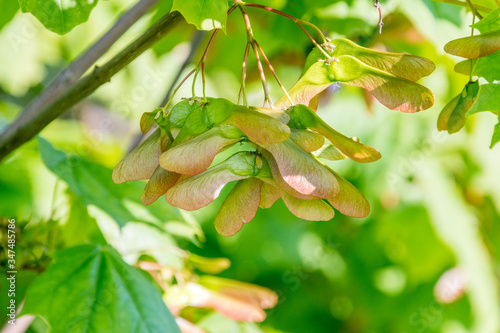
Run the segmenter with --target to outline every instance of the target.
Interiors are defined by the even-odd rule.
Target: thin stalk
[[[270,97],[270,95],[262,64],[260,60],[259,54],[255,45],[252,41],[251,44],[256,59],[262,82],[265,95],[265,98],[271,107],[274,108],[274,105]]]
[[[256,40],[254,40],[255,46],[257,47],[261,54],[264,60],[267,64],[269,69],[272,73],[278,84],[286,96],[292,106],[294,105],[294,103],[288,92],[283,85],[280,80],[272,65],[265,54],[263,50],[260,46]]]
[[[324,43],[328,42],[326,38],[320,29],[312,23],[301,20],[283,12],[273,8],[266,6],[258,4],[250,3],[244,3],[244,6],[253,7],[263,9],[269,11],[287,18],[291,20],[297,24],[303,31],[308,37],[315,46],[329,59],[331,57],[316,41],[307,31],[302,24],[305,24],[314,28],[320,35]]]
[[[195,74],[193,78],[192,87],[192,96],[193,98],[196,97],[195,88],[196,81],[200,70],[200,64],[198,64],[196,68],[194,70]]]
[[[219,29],[215,29],[208,43],[200,60],[200,63],[204,62],[206,59],[210,48],[213,43],[213,42],[215,38],[218,33]]]
[[[208,52],[215,38],[218,33],[219,29],[215,29],[207,45],[198,65],[198,68],[201,68],[202,80],[202,90],[204,99],[206,99],[205,88],[205,66],[204,66],[206,58],[207,58]],[[197,72],[193,80],[193,96],[194,98],[195,84],[197,76]],[[232,6],[230,10],[231,12],[234,6],[233,7]],[[228,10],[228,16],[230,12]]]
[[[269,103],[270,107],[275,107],[270,97],[269,90],[265,76],[264,70],[260,59],[258,51],[255,45],[255,40],[252,29],[249,17],[242,3],[238,2],[238,6],[242,14],[245,24],[247,35],[247,42],[251,45],[256,60],[260,75],[263,86],[265,96],[265,100]],[[265,101],[264,104],[265,106]]]
[[[312,23],[307,21],[296,18],[295,17],[295,22],[298,23],[311,27],[317,31],[322,40],[322,43],[326,43],[328,40],[324,34],[319,27],[318,27]]]
[[[175,95],[176,93],[189,77],[196,71],[197,67],[196,67],[187,74],[176,87],[173,91],[163,108],[165,110],[168,106]]]
[[[469,5],[470,8],[473,14],[480,19],[484,18],[483,17],[477,10],[472,3],[471,0],[466,0]]]
[[[172,82],[165,96],[160,105],[165,105],[170,99],[174,90],[176,84],[180,77],[182,73],[191,62],[193,57],[199,48],[202,40],[205,35],[205,31],[196,31],[193,35],[193,37],[191,41],[191,45],[189,53],[178,72],[177,72],[176,76]]]
[[[206,88],[205,81],[205,64],[203,61],[201,64],[202,81],[202,87],[203,97],[206,102],[206,97],[205,86]]]
[[[205,61],[210,48],[217,34],[220,29],[218,28],[216,29],[215,29],[208,43],[200,61],[200,63]],[[232,13],[237,6],[235,3],[234,5],[230,7],[227,13],[228,16]]]
[[[238,105],[240,101],[240,97],[244,98],[243,99],[243,105],[247,106],[248,104],[246,94],[246,89],[245,85],[247,73],[248,55],[249,57],[250,42],[247,42],[244,54],[244,57],[242,65],[242,82],[238,97]]]
[[[165,109],[173,98],[175,94],[180,88],[185,81],[194,73],[195,73],[195,75],[193,79],[192,88],[192,97],[196,97],[195,90],[195,85],[199,70],[206,58],[209,50],[217,34],[219,29],[215,29],[210,39],[209,40],[202,56],[196,67],[190,72],[186,75],[186,76],[180,83],[174,91],[170,99],[167,103],[164,108]],[[205,91],[205,88],[203,84],[203,91]]]
[[[181,83],[177,88],[172,95],[171,100],[174,94],[187,79],[189,77],[196,72],[196,73],[193,79],[192,90],[192,94],[195,98],[195,84],[200,68],[202,72],[203,90],[203,95],[205,99],[205,64],[204,64],[211,46],[212,46],[214,40],[220,29],[215,29],[206,46],[203,54],[200,60],[195,69],[188,74],[181,82]],[[237,6],[235,3],[233,6],[228,9],[227,15],[231,14]]]
[[[253,7],[263,9],[274,13],[282,16],[289,19],[298,24],[304,24],[309,26],[315,29],[321,37],[323,41],[323,42],[327,42],[326,36],[323,33],[317,26],[307,21],[302,20],[294,17],[288,14],[278,10],[271,7],[266,6],[258,4],[250,3],[245,3],[244,5],[249,7]]]
[[[189,72],[185,78],[181,81],[179,85],[176,86],[176,83],[179,79],[182,73],[191,62],[194,55],[198,49],[205,33],[206,32],[200,31],[196,31],[193,35],[193,39],[192,39],[190,51],[187,57],[183,63],[176,76],[172,82],[164,98],[160,104],[161,107],[163,105],[164,112],[168,106],[173,98],[175,94],[180,88],[185,81],[193,74],[193,71]],[[135,144],[132,149],[136,147],[139,142],[135,142]]]
[[[198,66],[201,66],[202,85],[203,95],[204,99],[206,99],[205,88],[205,63],[209,50],[212,45],[214,40],[220,29],[215,29],[208,43]],[[234,4],[229,9],[227,13],[228,17],[234,10],[237,6],[238,5]]]
[[[309,38],[313,43],[327,58],[328,59],[332,58],[331,57],[316,41],[307,31],[298,21],[297,23],[298,25]]]

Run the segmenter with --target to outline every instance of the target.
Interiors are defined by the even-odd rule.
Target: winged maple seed
[[[265,309],[273,308],[276,305],[278,298],[275,292],[266,288],[251,284],[212,276],[202,276],[195,282],[188,282],[182,285],[178,284],[171,287],[166,297],[166,303],[170,310],[175,314],[179,312],[182,308],[189,306],[207,308],[211,308],[225,316],[237,321],[256,322],[262,322],[266,317]]]
[[[460,131],[464,126],[469,115],[483,111],[491,111],[497,116],[496,109],[486,102],[495,95],[488,91],[489,86],[496,84],[496,75],[495,70],[490,68],[487,62],[497,63],[498,55],[500,51],[500,30],[493,30],[498,28],[497,25],[484,23],[489,21],[494,22],[499,21],[498,11],[494,11],[482,20],[472,27],[477,29],[482,33],[479,35],[465,37],[453,40],[449,42],[444,46],[444,50],[450,54],[462,57],[468,59],[455,64],[455,72],[469,76],[469,81],[458,95],[445,105],[438,118],[437,124],[438,130],[442,131],[446,130],[451,134]],[[497,136],[493,135],[490,147],[492,147],[499,141]],[[498,104],[492,101],[491,105]]]
[[[427,59],[414,56],[376,51],[364,48],[344,39],[336,39],[326,48],[332,57],[328,62],[317,49],[312,51],[306,62],[304,74],[290,90],[289,95],[296,104],[290,106],[290,99],[284,97],[278,101],[273,109],[237,105],[220,98],[195,98],[183,100],[167,112],[161,109],[142,115],[141,130],[146,133],[155,122],[159,126],[152,134],[117,165],[113,174],[114,181],[120,183],[129,180],[149,179],[142,196],[143,204],[150,204],[164,194],[169,205],[190,211],[202,208],[217,198],[224,186],[231,182],[236,183],[222,205],[215,219],[215,227],[221,235],[232,236],[254,218],[259,208],[269,208],[281,198],[289,210],[298,217],[307,220],[330,220],[334,215],[334,208],[344,214],[355,217],[366,217],[370,210],[369,203],[355,187],[320,161],[320,159],[338,160],[346,158],[363,163],[376,161],[382,156],[376,149],[363,144],[357,138],[349,138],[331,128],[308,106],[319,93],[336,81],[365,88],[387,107],[405,112],[415,112],[429,108],[433,103],[433,95],[428,89],[414,82],[433,71],[435,65]],[[214,165],[216,155],[232,146],[237,152],[222,162]]]
[[[450,41],[444,47],[445,52],[468,59],[475,59],[486,56],[495,52],[500,49],[500,30],[487,32],[474,36],[465,37]]]
[[[384,105],[391,109],[406,112],[417,112],[430,108],[434,102],[434,96],[429,89],[415,82],[421,78],[430,75],[435,69],[434,63],[426,58],[405,54],[377,51],[362,47],[346,39],[337,38],[322,46],[332,58],[327,62],[320,50],[316,48],[308,55],[302,76],[296,84],[290,89],[289,94],[294,96],[294,103],[309,105],[313,98],[333,83],[338,82],[363,88],[369,92]],[[286,98],[282,97],[277,103],[278,106],[290,105]]]
[[[458,132],[465,125],[467,112],[470,110],[476,99],[479,88],[479,84],[476,80],[475,82],[470,82],[464,87],[463,91],[448,103],[441,112],[438,118],[438,130],[442,131],[447,130],[450,134]]]
[[[244,282],[207,275],[199,276],[191,273],[182,275],[183,272],[172,267],[164,266],[156,262],[140,261],[137,266],[150,273],[162,288],[169,291],[165,297],[165,301],[170,311],[176,316],[177,321],[181,320],[181,324],[192,326],[190,322],[184,322],[178,315],[186,307],[210,308],[229,318],[238,321],[262,322],[266,317],[265,309],[269,309],[277,305],[278,297],[275,292],[267,288]],[[195,266],[202,271],[215,274],[219,273],[229,266],[227,258],[206,258],[195,256],[197,261]],[[182,283],[171,284],[173,276]],[[203,267],[198,264],[205,262]],[[194,263],[189,259],[187,263]]]

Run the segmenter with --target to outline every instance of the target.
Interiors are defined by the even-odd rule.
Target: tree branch
[[[180,21],[182,16],[178,12],[174,12],[166,15],[159,20],[154,24],[142,35],[130,44],[118,54],[101,67],[96,66],[93,72],[82,78],[54,101],[46,106],[38,112],[26,116],[24,112],[0,135],[0,161],[17,148],[32,138],[51,122],[72,106],[95,91],[100,86],[109,81],[111,77],[131,62],[163,37]]]
[[[134,23],[148,12],[159,0],[142,0],[120,17],[113,27],[96,42],[83,54],[79,58],[75,60],[58,75],[42,93],[23,110],[22,117],[30,118],[36,113],[60,96],[63,93],[83,75]]]

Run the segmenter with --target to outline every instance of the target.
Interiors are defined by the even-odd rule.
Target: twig
[[[265,100],[268,102],[270,107],[274,108],[274,105],[270,97],[269,89],[267,83],[265,75],[262,64],[260,60],[259,54],[254,43],[252,42],[251,41],[251,46],[253,50],[256,60],[257,64],[260,74],[265,96]]]
[[[263,58],[267,64],[269,69],[272,73],[275,79],[282,90],[286,96],[292,106],[295,104],[280,80],[272,65],[265,54],[263,50],[260,46],[256,40],[254,40],[254,43],[260,52]]]
[[[244,59],[242,65],[242,81],[241,86],[238,97],[238,105],[240,101],[240,97],[242,94],[243,100],[243,105],[247,106],[248,104],[246,94],[246,86],[245,88],[246,82],[248,58],[250,46],[250,42],[247,41],[247,42],[244,54]]]
[[[147,13],[159,0],[142,0],[120,17],[111,29],[107,32],[83,54],[60,73],[42,93],[23,110],[21,117],[28,119],[59,97],[73,84],[113,45],[133,24]]]
[[[328,39],[321,30],[320,28],[313,24],[313,23],[296,18],[295,17],[295,22],[300,25],[301,24],[309,26],[315,29],[318,33],[322,39],[322,43],[326,43],[328,40]]]
[[[244,3],[245,6],[258,8],[266,10],[274,13],[289,19],[291,20],[300,26],[303,24],[307,25],[315,29],[321,37],[324,44],[327,40],[326,37],[321,30],[315,25],[307,21],[302,20],[292,16],[279,10],[266,6],[258,4],[250,3]]]
[[[316,41],[307,31],[298,21],[297,23],[298,25],[309,38],[313,43],[327,58],[328,59],[332,58],[331,57]]]
[[[323,40],[323,44],[328,41],[322,31],[315,25],[309,22],[301,20],[283,12],[270,7],[258,4],[250,3],[244,3],[243,5],[245,6],[258,8],[266,10],[282,16],[287,18],[295,22],[308,37],[315,46],[329,59],[331,57],[316,41],[307,31],[302,24],[306,24],[312,27],[317,31],[318,31]]]
[[[382,32],[382,28],[384,24],[383,22],[382,15],[382,11],[381,6],[378,0],[374,0],[373,5],[378,9],[379,15],[379,20],[378,24],[379,30],[379,34],[383,33]]]
[[[200,65],[198,63],[197,67],[194,68],[183,80],[176,89],[175,92],[178,90],[187,79],[188,78],[194,73],[194,76],[192,82],[192,97],[194,98],[196,97],[195,88],[197,77],[199,73],[200,69]]]
[[[192,86],[192,97],[194,98],[196,94],[195,95],[195,90],[196,80],[199,72],[201,69],[202,75],[202,84],[203,96],[205,99],[205,81],[204,64],[208,54],[208,52],[215,38],[219,31],[219,29],[215,29],[208,43],[200,60],[195,69],[195,75],[193,79]],[[234,10],[235,6],[232,6],[228,12],[228,14]],[[187,74],[191,76],[192,73]]]
[[[466,0],[469,5],[470,8],[473,14],[480,19],[484,18],[483,17],[477,10],[472,3],[471,0]]]
[[[190,72],[185,77],[176,88],[173,93],[169,100],[166,102],[165,106],[166,108],[175,94],[190,76],[194,73],[195,75],[193,79],[192,86],[192,98],[196,97],[195,89],[196,81],[200,68],[201,70],[201,65],[206,59],[209,50],[215,38],[218,33],[219,29],[218,28],[213,31],[211,38],[209,40],[202,56],[196,67]],[[234,5],[229,9],[228,14],[233,10],[235,6]],[[203,90],[204,92],[204,88],[203,86]]]
[[[260,75],[263,87],[265,97],[264,106],[266,101],[268,102],[270,107],[275,107],[270,97],[269,89],[267,83],[264,71],[259,55],[258,51],[254,43],[255,41],[249,17],[244,7],[243,3],[237,1],[238,6],[242,14],[245,23],[247,35],[247,42],[251,45],[256,60]]]
[[[197,76],[200,69],[202,70],[203,86],[203,92],[205,92],[204,79],[205,75],[204,70],[204,61],[205,63],[210,48],[214,40],[220,29],[220,28],[214,29],[214,31],[208,43],[200,60],[195,69],[188,74],[181,82],[174,92],[174,94],[187,79],[194,73],[196,74],[193,79],[192,88],[192,94],[195,98],[195,85]],[[235,3],[227,12],[228,16],[233,12],[237,5]],[[171,101],[169,100],[167,104]],[[171,99],[174,96],[172,95]]]
[[[190,49],[189,53],[175,77],[171,83],[160,105],[160,106],[164,106],[170,99],[177,90],[175,90],[177,81],[181,78],[182,73],[191,62],[200,45],[202,40],[205,35],[205,31],[196,30],[193,34],[193,37],[191,42]],[[139,144],[146,135],[140,131],[134,138],[131,144],[130,144],[128,152],[130,152],[139,145]],[[180,83],[182,83],[190,76],[188,76]]]
[[[194,32],[190,47],[190,51],[188,55],[177,73],[160,105],[162,106],[166,104],[173,92],[175,85],[186,68],[192,61],[194,56],[199,48],[203,39],[205,35],[205,31],[198,30]]]
[[[220,29],[218,28],[217,28],[212,35],[208,43],[200,61],[198,65],[200,68],[201,66],[202,83],[203,97],[206,98],[205,93],[205,62],[210,48],[213,43],[214,40]],[[237,5],[235,4],[231,6],[227,12],[227,16],[228,16],[233,12]],[[194,93],[194,88],[195,82],[193,82],[193,95]],[[196,77],[195,75],[194,81],[196,81]]]
[[[95,91],[100,86],[109,81],[111,77],[131,62],[167,34],[181,19],[181,16],[177,11],[164,16],[154,24],[143,34],[110,60],[103,67],[97,67],[88,75],[81,79],[72,86],[62,95],[41,110],[27,117],[23,114],[10,125],[0,136],[0,161],[17,148],[32,138],[51,122],[72,106]]]
[[[206,82],[205,75],[205,62],[202,62],[201,64],[202,82],[202,91],[204,100],[206,101],[206,95],[205,86]]]

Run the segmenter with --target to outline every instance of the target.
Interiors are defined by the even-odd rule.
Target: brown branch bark
[[[69,108],[93,92],[104,83],[109,82],[111,77],[140,55],[163,37],[181,20],[182,16],[177,12],[173,12],[166,15],[159,20],[154,24],[142,35],[130,44],[118,54],[101,67],[95,67],[93,72],[82,78],[56,99],[44,107],[39,111],[26,115],[24,111],[0,136],[0,161],[17,148],[31,139],[45,127]]]
[[[129,29],[134,23],[148,12],[159,0],[141,0],[133,7],[123,14],[113,26],[96,42],[84,53],[75,60],[70,63],[43,91],[40,95],[35,98],[23,111],[22,116],[30,119],[32,116],[57,98],[69,88],[73,84],[82,77],[85,72]]]

